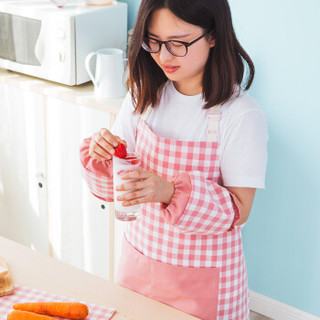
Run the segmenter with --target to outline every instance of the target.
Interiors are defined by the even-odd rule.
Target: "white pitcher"
[[[96,98],[101,102],[105,102],[109,98],[117,98],[125,96],[126,92],[124,74],[124,68],[126,59],[124,59],[124,51],[120,49],[112,48],[104,48],[88,54],[85,61],[85,66],[88,73],[94,85],[94,93]],[[95,78],[90,69],[90,61],[95,55],[97,56],[96,61],[96,67]]]

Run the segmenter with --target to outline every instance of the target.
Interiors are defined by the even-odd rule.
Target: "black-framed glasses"
[[[191,42],[186,42],[175,40],[164,41],[160,41],[156,39],[150,37],[146,37],[143,39],[142,48],[148,52],[152,53],[156,53],[160,52],[162,44],[164,44],[167,50],[173,55],[177,57],[183,57],[187,55],[188,51],[188,47],[189,47],[201,39],[211,31],[207,31],[199,37],[194,40]]]

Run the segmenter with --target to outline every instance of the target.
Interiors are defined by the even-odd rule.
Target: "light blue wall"
[[[258,191],[251,216],[243,231],[245,252],[247,261],[249,282],[250,289],[313,314],[320,316],[320,207],[319,203],[320,195],[320,110],[319,80],[320,72],[320,0],[297,1],[293,0],[230,0],[235,28],[240,41],[251,56],[256,66],[256,76],[254,84],[250,92],[267,112],[269,119],[269,160],[265,191]],[[133,27],[140,0],[127,0],[129,7],[129,26]]]
[[[134,27],[135,22],[136,18],[140,3],[140,0],[121,0],[118,2],[122,2],[127,3],[128,7],[128,30]]]
[[[259,191],[249,220],[243,231],[250,289],[313,314],[320,316],[320,201],[320,97],[319,93],[320,57],[320,0],[299,1],[285,0],[230,0],[235,27],[240,41],[253,59],[256,67],[256,79],[250,92],[260,103],[269,116],[269,160],[265,191]]]

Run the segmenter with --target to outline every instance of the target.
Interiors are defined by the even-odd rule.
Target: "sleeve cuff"
[[[110,160],[100,161],[93,158],[89,155],[89,148],[91,140],[91,137],[85,139],[80,146],[80,158],[82,165],[85,169],[95,173],[96,174],[110,179],[113,178],[113,173],[112,160]]]
[[[179,220],[183,213],[186,207],[190,197],[192,189],[191,180],[189,174],[186,172],[182,172],[177,175],[172,181],[174,183],[175,191],[172,199],[169,205],[162,203],[161,206],[161,212],[166,222],[172,225],[176,224]]]

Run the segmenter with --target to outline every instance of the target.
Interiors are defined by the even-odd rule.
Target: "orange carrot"
[[[7,317],[7,320],[55,320],[57,319],[49,316],[37,314],[32,312],[16,310],[9,313]]]
[[[81,303],[73,302],[33,302],[31,303],[22,303],[16,304],[12,307],[16,310],[29,311],[34,313],[60,317],[70,319],[85,319],[88,314],[88,308],[85,304]]]

